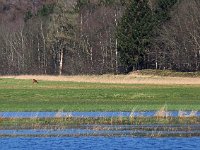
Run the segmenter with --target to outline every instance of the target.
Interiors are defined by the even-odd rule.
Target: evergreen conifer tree
[[[155,11],[155,16],[156,20],[158,23],[159,24],[161,22],[165,22],[165,21],[170,19],[170,17],[169,12],[172,7],[179,1],[177,0],[158,0],[157,3],[157,9]]]
[[[153,24],[153,18],[151,9],[148,6],[148,1],[146,0],[132,0],[125,11],[124,15],[123,15],[121,21],[120,19],[119,25],[117,29],[118,49],[119,55],[119,59],[121,63],[121,65],[128,67],[132,66],[136,69],[142,69],[144,66],[145,53],[146,49],[148,49],[149,46],[152,33]]]

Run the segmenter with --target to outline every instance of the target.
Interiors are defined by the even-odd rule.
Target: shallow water
[[[21,150],[48,150],[52,149],[59,150],[65,149],[74,150],[80,149],[81,150],[130,150],[136,149],[147,150],[198,150],[200,146],[200,128],[199,124],[189,125],[160,125],[148,124],[146,125],[81,125],[76,128],[67,128],[58,130],[52,129],[38,129],[6,130],[0,130],[0,150],[8,150],[6,149],[16,150],[20,149]],[[131,112],[0,112],[0,117],[5,118],[32,118],[37,117],[37,118],[60,117],[70,116],[75,117],[118,117],[120,116],[127,117],[131,115]],[[156,112],[154,111],[150,111],[146,112],[134,112],[134,116],[143,116],[147,117],[154,116]],[[146,138],[146,137],[151,137],[156,135],[160,136],[165,135],[169,138]],[[178,111],[171,111],[169,116],[178,116]],[[179,136],[199,136],[197,137],[192,137],[188,138],[184,137],[176,137]],[[189,115],[191,111],[187,111],[185,115]],[[200,117],[200,111],[195,115]]]
[[[53,136],[57,137],[66,136],[64,137],[71,136],[103,136],[132,136],[136,137],[145,136],[158,136],[156,135],[162,136],[160,135],[165,136],[169,135],[171,136],[176,135],[181,135],[196,134],[200,135],[200,130],[187,131],[181,130],[182,131],[158,130],[149,130],[149,131],[141,129],[127,130],[105,130],[99,129],[101,130],[89,129],[65,129],[59,130],[33,129],[26,130],[22,129],[24,130],[0,130],[0,136],[11,136],[15,137],[20,136],[39,136],[48,137]]]
[[[0,149],[5,150],[9,149],[14,150],[51,150],[49,149],[58,150],[65,150],[63,149],[72,150],[134,150],[140,149],[143,150],[198,150],[200,146],[200,139],[199,137],[187,138],[143,138],[121,137],[61,137],[39,138],[29,138],[20,137],[18,138],[0,138]]]
[[[200,128],[199,124],[184,125],[182,124],[171,125],[157,124],[135,125],[104,125],[98,124],[100,125],[90,124],[91,125],[84,124],[86,125],[66,126],[59,127],[55,126],[43,127],[32,129],[26,128],[22,128],[2,129],[0,131],[0,137],[17,137],[21,136],[32,137],[50,137],[55,136],[53,137],[85,136],[123,136],[142,137],[169,137],[169,136],[173,137],[194,136],[199,136],[200,138]]]
[[[135,117],[139,116],[150,117],[155,115],[156,111],[147,111],[145,112],[134,112],[133,114],[130,112],[0,112],[0,117],[5,118],[32,118],[37,117],[37,118],[60,117],[64,117],[68,116],[77,117],[118,117],[120,116],[125,117],[129,117],[130,115],[137,116]],[[172,116],[178,116],[178,111],[169,111],[169,115]],[[188,115],[192,112],[190,111],[186,111],[184,115]],[[200,111],[198,111],[196,115],[196,116],[200,116]]]

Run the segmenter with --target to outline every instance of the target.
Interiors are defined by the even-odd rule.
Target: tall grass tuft
[[[196,117],[197,116],[197,112],[199,111],[195,111],[193,109],[189,115],[191,117]]]
[[[123,116],[122,111],[119,115],[118,120],[121,125],[123,122]]]
[[[63,109],[59,109],[57,113],[55,114],[55,118],[61,118],[63,113]]]
[[[111,117],[110,124],[113,125],[113,117]]]
[[[197,112],[199,111],[194,111],[194,110],[189,113],[185,111],[179,110],[178,115],[179,120],[180,122],[186,120],[186,119],[190,119],[190,121],[195,122],[196,122],[198,117],[197,116]]]
[[[181,110],[179,110],[178,113],[178,118],[184,118],[186,116],[186,112]]]
[[[66,113],[65,117],[70,118],[72,118],[73,117],[72,112],[67,112],[69,113]]]
[[[134,115],[135,109],[132,109],[132,110],[129,116],[130,122],[132,125],[134,122]]]
[[[171,113],[167,111],[167,105],[163,105],[165,106],[161,107],[161,109],[156,112],[154,116],[158,119],[161,118],[167,118],[171,116],[170,114]]]

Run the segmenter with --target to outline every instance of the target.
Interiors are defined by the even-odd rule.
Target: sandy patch
[[[40,75],[29,75],[9,76],[0,76],[0,78],[5,78],[24,79],[33,79],[51,81],[63,81],[82,82],[102,83],[116,83],[135,84],[200,84],[200,78],[180,77],[169,77],[153,76],[149,76],[139,75],[136,73],[131,73],[133,74],[125,75],[91,75],[71,76],[60,76]]]

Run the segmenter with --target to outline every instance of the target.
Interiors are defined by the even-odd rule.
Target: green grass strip
[[[32,84],[31,80],[2,79],[0,79],[0,111],[56,111],[60,110],[67,111],[130,111],[134,108],[136,111],[145,110],[159,110],[163,105],[167,106],[167,110],[200,110],[200,85],[156,85],[122,84],[114,84],[92,83],[65,82],[47,81],[40,81],[39,84]]]

